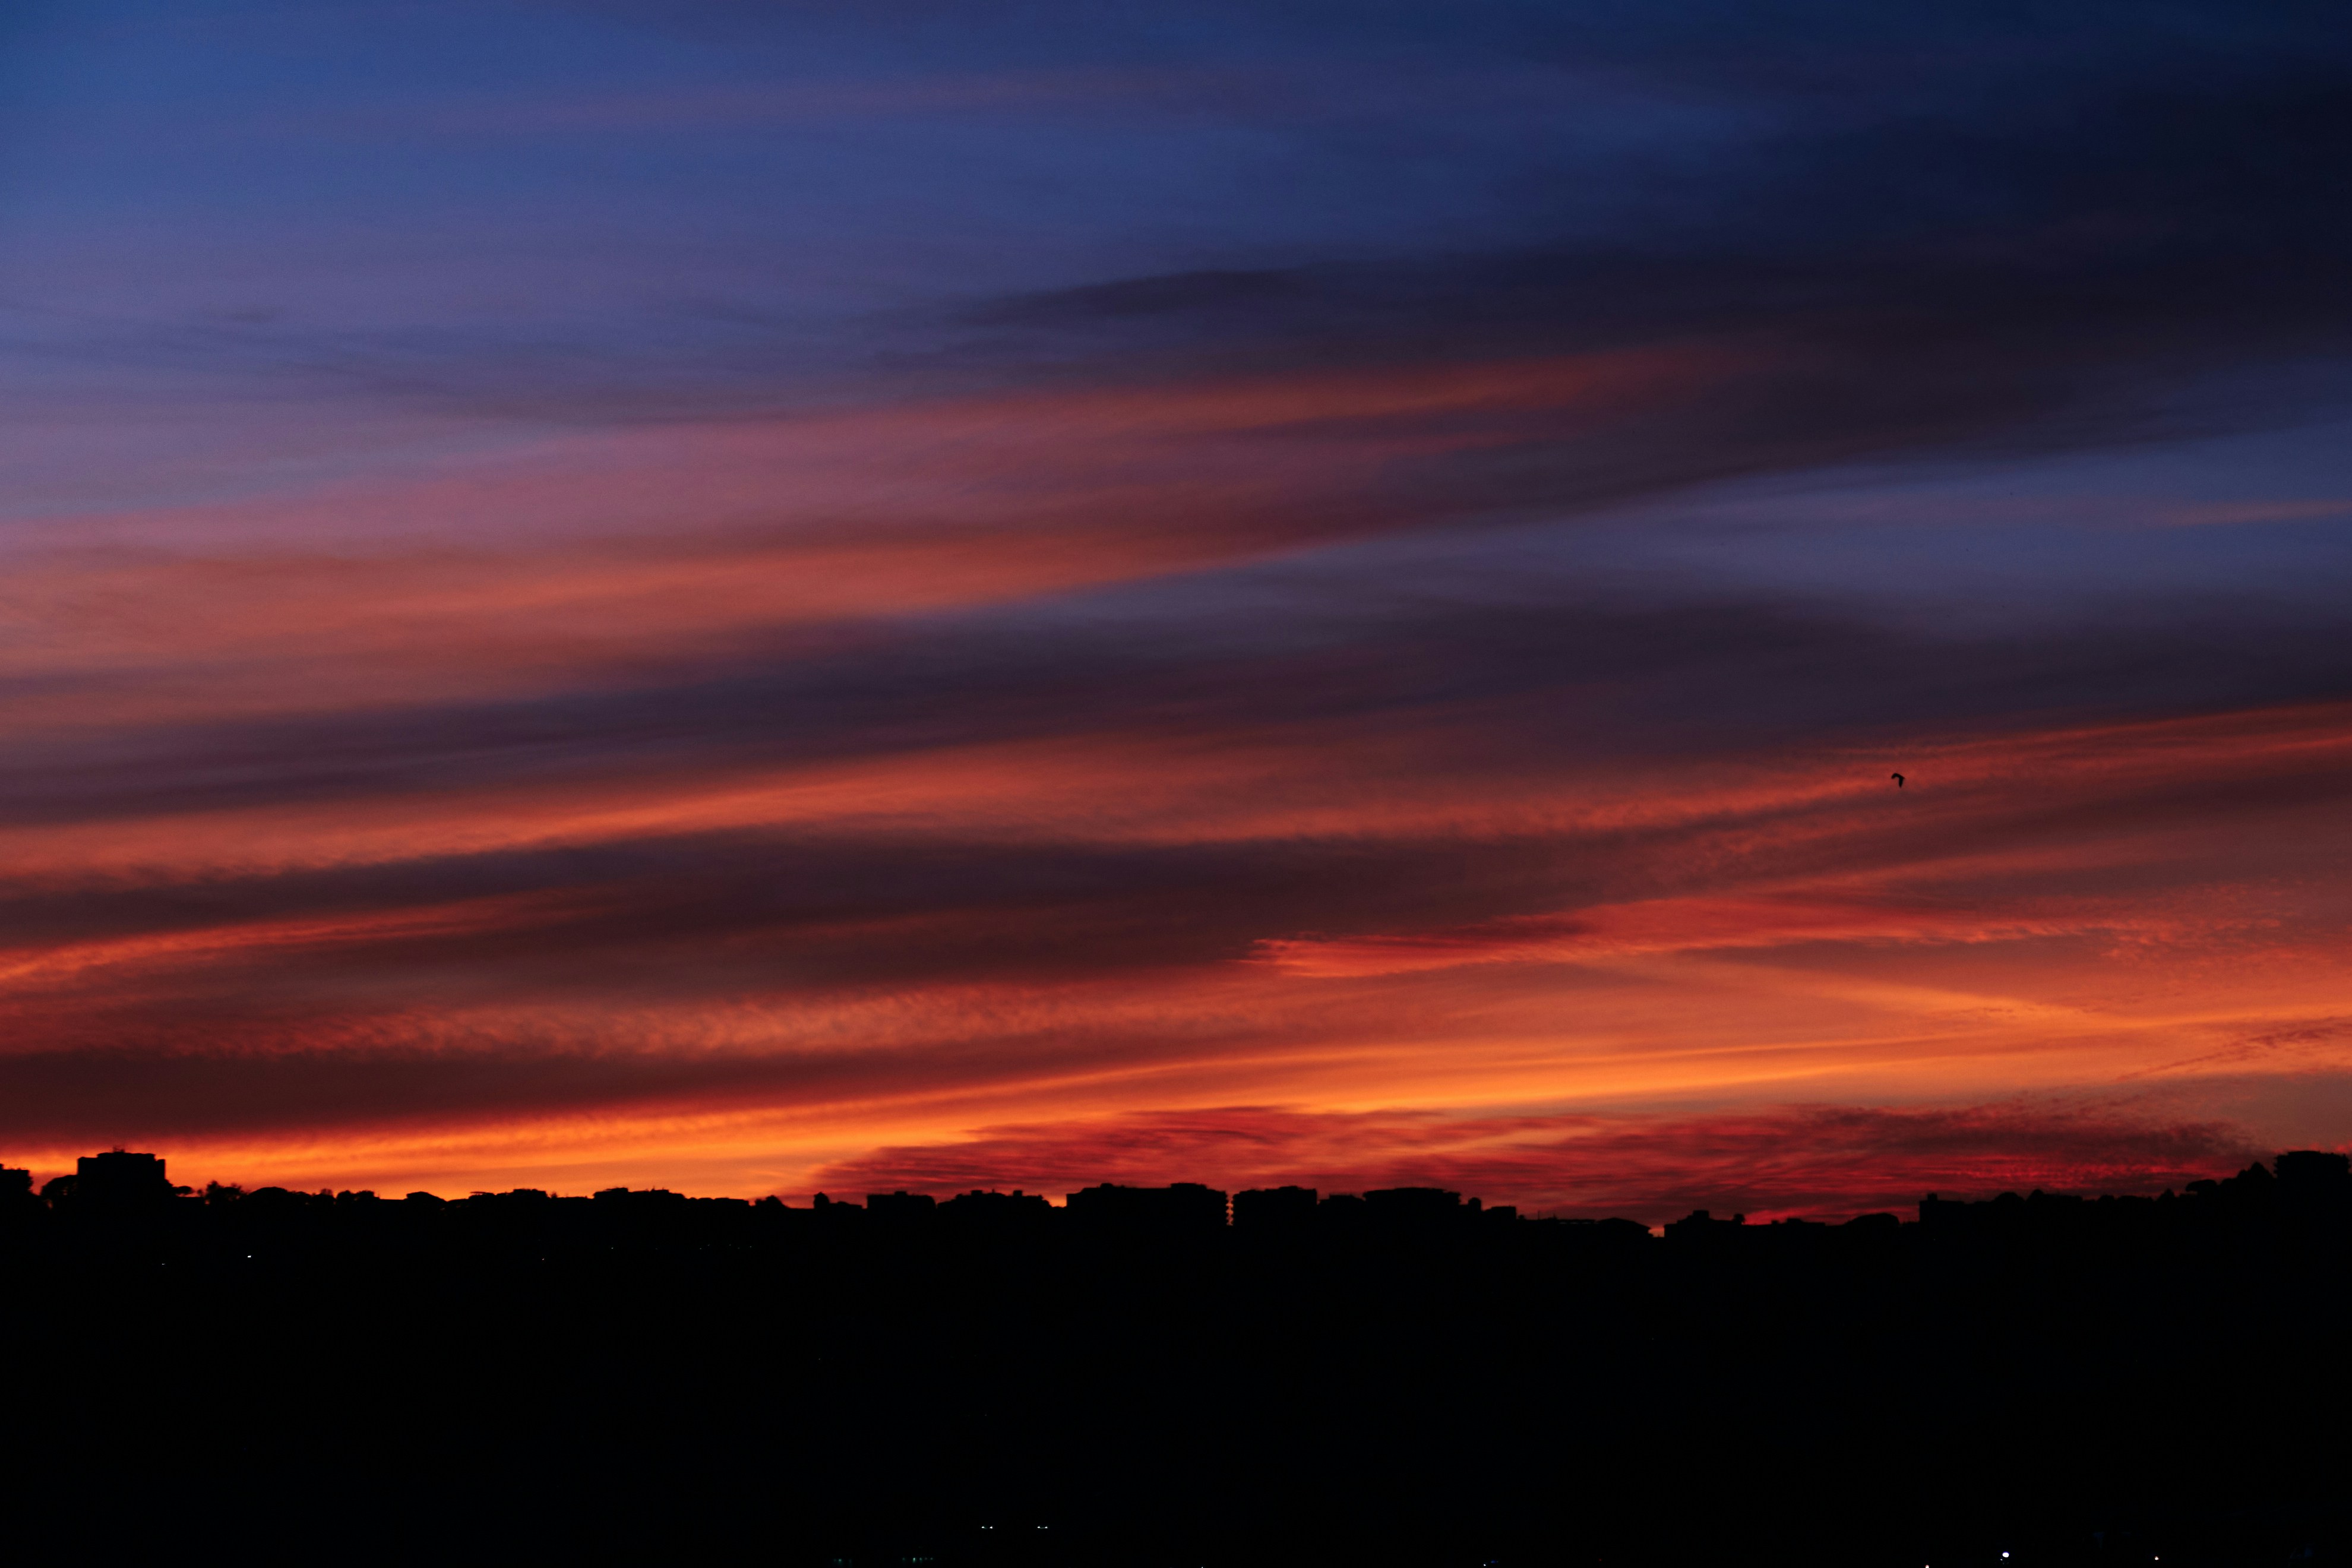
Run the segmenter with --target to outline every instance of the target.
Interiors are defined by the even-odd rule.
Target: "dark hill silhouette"
[[[1058,1208],[1030,1194],[882,1194],[804,1207],[613,1188],[584,1198],[523,1190],[464,1197],[171,1187],[160,1159],[116,1150],[35,1192],[24,1172],[0,1172],[11,1538],[28,1557],[235,1551],[240,1557],[906,1563],[2269,1563],[2345,1561],[2352,1163],[2307,1151],[2160,1197],[1940,1199],[1837,1225],[1692,1215],[1656,1234],[1630,1221],[1535,1220],[1429,1187],[1353,1194],[1093,1186]]]

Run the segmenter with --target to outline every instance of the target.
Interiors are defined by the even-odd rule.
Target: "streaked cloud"
[[[980,35],[950,15],[591,7],[564,47],[504,16],[427,7],[470,47],[404,53],[373,10],[176,17],[171,45],[76,14],[33,41],[0,322],[23,485],[0,537],[0,1154],[57,1163],[91,1142],[165,1145],[184,1174],[389,1186],[659,1181],[709,1192],[1171,1179],[1442,1182],[1541,1208],[1823,1212],[2000,1186],[2162,1185],[2314,1127],[2292,1102],[2351,1068],[2340,961],[2352,916],[2352,647],[2343,636],[2347,238],[2341,28],[2316,11],[1789,12],[1694,5],[1643,16],[1202,5],[1172,33],[1055,6]]]

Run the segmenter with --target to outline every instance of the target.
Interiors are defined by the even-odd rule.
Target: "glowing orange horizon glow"
[[[2341,791],[2352,773],[2352,705],[2315,701],[2166,717],[1956,720],[1824,738],[1712,740],[1706,753],[1574,744],[1580,702],[1614,700],[1600,677],[1533,699],[1467,687],[1365,705],[1313,699],[1373,656],[1300,634],[1246,687],[1299,700],[1261,711],[1178,680],[1154,697],[1007,685],[961,697],[916,635],[997,616],[1069,617],[1080,590],[1180,591],[1236,566],[1454,522],[1444,501],[1400,513],[1382,488],[1393,468],[1702,404],[1760,361],[1720,345],[1029,393],[550,440],[425,476],[28,530],[0,601],[0,715],[18,742],[17,806],[1,817],[0,983],[10,1158],[54,1171],[95,1142],[154,1145],[181,1178],[400,1190],[656,1184],[740,1196],[860,1183],[1447,1180],[1565,1212],[1688,1195],[1670,1150],[1777,1212],[1832,1212],[1926,1180],[2158,1181],[2300,1127],[2279,1086],[2352,1069]],[[1824,1152],[1764,1179],[1770,1142],[1807,1127]],[[824,706],[874,683],[872,711]]]
[[[2070,891],[2146,855],[2167,791],[2280,787],[2352,754],[2352,712],[2326,706],[1916,746],[1902,797],[1853,779],[1856,761],[1766,765],[1728,786],[1660,799],[1654,779],[1591,783],[1569,800],[1506,781],[1428,777],[1345,811],[1320,800],[1286,819],[1265,791],[1213,808],[1219,776],[1280,777],[1265,758],[1207,752],[1171,779],[1170,751],[1074,770],[1071,749],[999,752],[993,767],[889,757],[866,786],[846,764],[711,795],[698,780],[616,779],[613,806],[575,783],[569,814],[452,796],[438,815],[400,796],[362,860],[619,841],[709,830],[853,829],[877,821],[1035,840],[1047,816],[1105,838],[1201,845],[1373,834],[1532,842],[1645,829],[1670,832],[1643,875],[1701,882],[1694,892],[1402,934],[1293,933],[1209,963],[1121,982],[925,984],[599,1008],[549,989],[364,1015],[331,1031],[253,1029],[247,1049],[284,1054],[378,1036],[436,1041],[436,1053],[492,1053],[530,1037],[681,1060],[683,1088],[574,1114],[404,1118],[336,1132],[165,1135],[182,1170],[235,1179],[395,1188],[631,1180],[742,1194],[812,1190],[877,1146],[920,1142],[950,1166],[969,1128],[1198,1104],[1208,1120],[1234,1101],[1461,1129],[1469,1148],[1497,1106],[1576,1105],[1654,1120],[1676,1103],[1751,1119],[1771,1104],[1998,1100],[2014,1093],[2258,1067],[2309,1071],[2352,1066],[2352,1031],[2338,1012],[2342,912],[2333,888],[2252,901],[2189,858],[2168,890]],[[0,969],[0,1010],[22,1037],[159,1007],[247,968],[286,983],[354,957],[563,933],[583,913],[577,899],[545,894],[415,904],[345,918],[258,920],[63,944],[11,942]],[[1580,1157],[1434,1163],[1362,1133],[1336,1156],[1280,1155],[1249,1173],[1383,1180],[1443,1167],[1572,1208]],[[255,865],[226,824],[160,820],[181,860],[145,868],[184,886]],[[940,913],[801,928],[803,945],[957,942],[973,917]],[[359,809],[324,814],[308,851],[295,815],[273,819],[292,838],[269,865],[351,865]],[[698,1103],[692,1067],[715,1056],[748,1059],[774,1079],[774,1106],[730,1078],[717,1102]],[[2114,827],[2020,848],[2018,818],[2105,805]],[[1055,1035],[1123,1037],[1117,1058],[1040,1047]],[[2144,994],[2158,971],[2196,983],[2179,999]],[[1335,737],[1308,780],[1350,765]],[[63,1164],[77,1145],[64,1142],[17,1155]],[[1180,801],[1195,807],[1180,836],[1157,811]],[[135,856],[92,873],[110,881],[138,874]],[[108,991],[93,1000],[76,981],[103,971]]]

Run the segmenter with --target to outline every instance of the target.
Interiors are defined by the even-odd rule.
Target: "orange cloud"
[[[1255,600],[1179,637],[1078,591],[1116,583],[1214,598],[1217,566],[1482,515],[1496,498],[1444,464],[1468,456],[1611,448],[1643,418],[1731,394],[1759,355],[1715,347],[1090,386],[568,438],[393,483],[38,531],[0,593],[0,712],[15,741],[0,784],[0,1140],[62,1159],[77,1140],[170,1140],[221,1176],[462,1185],[581,1173],[756,1194],[887,1149],[948,1149],[971,1131],[1256,1103],[1486,1126],[1576,1113],[1630,1127],[1669,1105],[1966,1103],[2236,1071],[2339,1071],[2346,894],[2340,806],[2352,778],[2352,709],[2324,702],[2042,719],[2012,710],[2017,672],[1923,703],[1965,658],[1831,616],[1769,606],[1453,600],[1408,582],[1371,610]],[[1773,710],[1851,679],[1868,721]]]
[[[21,528],[0,600],[0,721],[66,729],[541,693],[730,651],[751,637],[789,650],[793,630],[967,607],[1191,568],[1396,526],[1401,515],[1370,486],[1395,463],[1580,426],[1600,431],[1652,405],[1692,396],[1735,365],[1722,352],[1675,349],[1333,374],[1287,374],[914,404],[545,442],[455,471],[289,497]]]
[[[1062,1098],[1085,1082],[1158,1093],[1193,1067],[1204,1089],[1244,1077],[1331,1100],[1398,1088],[1454,1104],[1814,1081],[1879,1093],[1908,1082],[1964,1093],[2038,1074],[2051,1083],[2196,1061],[2327,1009],[2345,917],[2331,883],[2252,894],[2235,879],[2258,860],[2241,831],[2207,865],[2165,805],[2250,790],[2283,866],[2309,858],[2297,822],[2329,818],[2331,795],[2294,810],[2300,779],[2326,781],[2344,752],[2344,714],[2315,709],[1979,741],[1944,748],[1899,802],[1837,765],[1752,767],[1736,785],[1662,797],[1653,779],[1586,781],[1577,795],[1437,771],[1345,810],[1332,795],[1362,761],[1339,734],[1303,750],[1066,743],[713,779],[657,773],[505,798],[491,791],[94,826],[58,837],[37,879],[21,868],[13,896],[42,916],[11,942],[0,993],[24,1039],[84,1037],[93,1017],[135,1036],[178,1013],[209,1031],[215,1008],[272,974],[271,1023],[239,1025],[244,1038],[337,1037],[344,1026],[529,1051],[562,1040],[744,1053],[750,1078],[783,1041],[859,1036],[840,1111],[887,1130],[890,1102],[935,1097],[939,1068],[903,1065],[961,1040],[975,1071],[955,1092]],[[1345,935],[1312,930],[1371,894],[1424,906],[1440,867],[1461,910],[1531,902],[1551,910]],[[1603,849],[1622,889],[1683,883],[1692,891],[1558,908],[1560,879],[1589,880]],[[1119,1047],[1044,1068],[1012,1043],[1037,1027]],[[839,880],[911,867],[928,867],[900,893]],[[2107,820],[2051,846],[2035,829],[2053,816]],[[2194,984],[2148,988],[2152,963]]]

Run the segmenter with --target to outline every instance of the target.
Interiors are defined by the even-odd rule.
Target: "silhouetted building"
[[[631,1190],[625,1187],[598,1190],[593,1195],[595,1203],[616,1208],[635,1211],[657,1211],[683,1205],[689,1201],[685,1195],[667,1189]]]
[[[1368,1223],[1367,1205],[1361,1195],[1353,1194],[1332,1194],[1322,1198],[1318,1206],[1317,1216],[1318,1226],[1328,1232],[1343,1236],[1359,1234],[1364,1230]]]
[[[2352,1192],[2352,1156],[2334,1152],[2313,1151],[2296,1151],[2280,1153],[2274,1161],[2275,1173],[2284,1192],[2325,1194],[2332,1196]]]
[[[1317,1189],[1287,1184],[1279,1188],[1245,1190],[1234,1195],[1232,1202],[1232,1223],[1236,1229],[1252,1231],[1302,1228],[1313,1223],[1318,1205]]]
[[[1030,1194],[1017,1189],[1010,1194],[989,1190],[976,1189],[947,1200],[941,1206],[943,1211],[976,1213],[991,1212],[1032,1215],[1050,1215],[1053,1207],[1044,1194]]]
[[[866,1210],[859,1204],[832,1198],[821,1191],[814,1195],[810,1222],[824,1233],[835,1235],[862,1234],[868,1217]]]
[[[113,1209],[126,1209],[161,1205],[173,1197],[174,1192],[166,1175],[165,1161],[158,1155],[118,1150],[79,1158],[71,1196],[76,1205]]]
[[[887,1194],[869,1194],[866,1195],[866,1206],[874,1215],[900,1216],[930,1214],[936,1207],[936,1201],[930,1194],[908,1193],[903,1189]]]
[[[928,1194],[913,1194],[900,1190],[887,1194],[869,1194],[866,1195],[866,1208],[877,1222],[899,1226],[925,1224],[936,1216],[937,1201]]]
[[[1067,1205],[1071,1217],[1086,1225],[1108,1229],[1173,1233],[1223,1228],[1227,1218],[1227,1194],[1199,1184],[1181,1183],[1162,1188],[1130,1187],[1107,1184],[1068,1194]]]
[[[1682,1220],[1666,1223],[1663,1227],[1663,1235],[1670,1243],[1702,1244],[1727,1238],[1746,1227],[1745,1214],[1736,1214],[1727,1221],[1715,1218],[1707,1209],[1695,1210]]]
[[[1391,1229],[1433,1230],[1461,1220],[1464,1213],[1459,1194],[1431,1187],[1402,1187],[1369,1191],[1363,1194],[1366,1214],[1374,1225]]]

